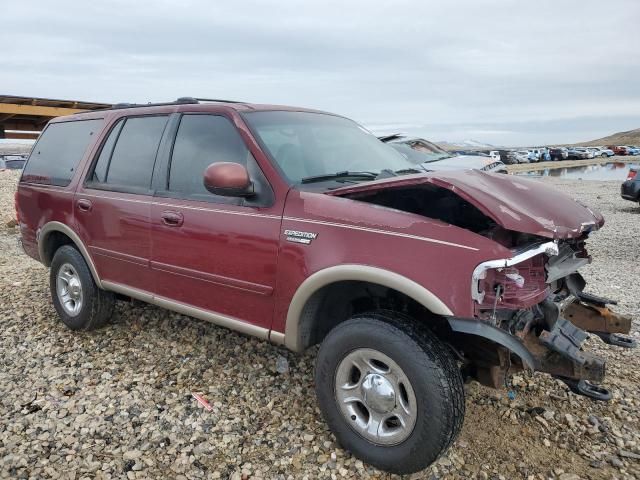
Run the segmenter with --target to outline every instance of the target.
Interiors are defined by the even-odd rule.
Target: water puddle
[[[622,181],[626,179],[631,164],[615,162],[598,165],[594,165],[570,167],[562,168],[561,166],[540,170],[515,173],[518,175],[523,175],[533,177],[555,177],[567,179],[576,179],[601,181],[608,180],[617,180]]]

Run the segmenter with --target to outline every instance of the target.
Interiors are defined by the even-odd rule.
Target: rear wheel
[[[89,330],[101,327],[109,320],[113,313],[115,302],[115,294],[98,288],[84,259],[77,249],[69,245],[64,245],[57,250],[52,260],[50,272],[50,288],[55,309],[63,323],[72,330]]]
[[[437,459],[451,444],[459,432],[464,418],[464,395],[462,378],[457,364],[447,347],[427,330],[414,323],[411,318],[394,313],[378,312],[356,316],[334,328],[326,337],[318,354],[315,379],[319,406],[327,422],[341,445],[366,462],[391,473],[406,474],[422,470]]]

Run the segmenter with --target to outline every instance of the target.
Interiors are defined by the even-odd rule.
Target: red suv
[[[433,462],[452,442],[462,426],[465,409],[463,379],[474,379],[495,387],[504,386],[510,372],[525,368],[546,372],[566,382],[575,393],[606,400],[610,392],[592,383],[604,380],[605,361],[580,349],[589,330],[610,343],[630,347],[630,319],[614,314],[604,306],[612,301],[584,293],[585,282],[577,270],[591,260],[585,248],[585,239],[604,224],[603,216],[534,180],[473,170],[422,174],[401,155],[357,124],[341,116],[305,109],[186,98],[169,104],[116,106],[112,109],[58,118],[49,123],[32,151],[17,189],[16,204],[24,251],[50,268],[51,298],[62,321],[74,331],[99,327],[111,318],[117,297],[138,299],[268,340],[299,353],[319,343],[315,381],[320,410],[340,443],[357,456],[382,469],[398,473],[416,472]]]
[[[615,155],[619,155],[622,156],[628,155],[628,150],[626,146],[621,146],[612,145],[605,147],[613,151]]]

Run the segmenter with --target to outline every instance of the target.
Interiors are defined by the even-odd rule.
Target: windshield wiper
[[[393,173],[401,175],[403,174],[420,173],[424,173],[425,171],[424,169],[410,168],[407,168],[403,169],[397,170]]]
[[[305,177],[300,180],[302,184],[326,181],[326,180],[345,179],[358,179],[371,180],[375,179],[378,175],[377,173],[364,171],[343,171],[339,172],[314,176]]]

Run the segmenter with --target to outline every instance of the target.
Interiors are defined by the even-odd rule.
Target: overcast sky
[[[237,99],[252,102],[286,104],[317,108],[347,115],[377,132],[407,132],[438,141],[472,139],[499,145],[523,145],[575,142],[640,127],[640,0],[539,0],[391,1],[236,1],[232,2],[160,0],[148,1],[25,1],[2,2],[0,94],[107,102],[140,102],[172,100],[182,95]]]

